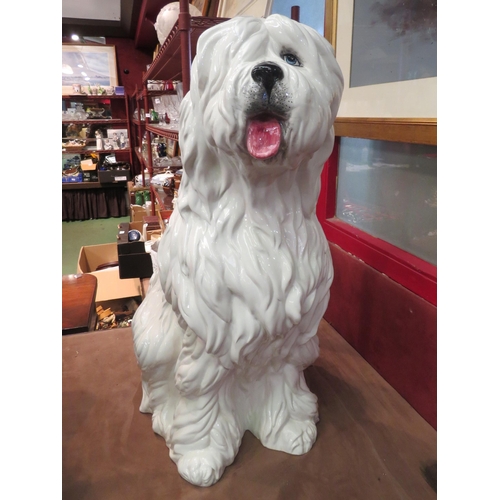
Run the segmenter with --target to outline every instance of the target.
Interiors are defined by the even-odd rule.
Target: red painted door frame
[[[329,241],[338,245],[347,252],[351,253],[372,267],[431,303],[437,306],[437,267],[393,245],[366,233],[342,221],[335,217],[339,148],[340,138],[336,137],[335,146],[331,156],[324,166],[321,179],[321,189],[317,207],[317,214],[326,236]]]

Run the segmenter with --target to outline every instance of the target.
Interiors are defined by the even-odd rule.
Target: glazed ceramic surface
[[[158,14],[156,21],[154,25],[157,35],[158,40],[160,45],[163,45],[179,16],[180,8],[180,2],[171,2],[163,7]],[[190,3],[189,6],[189,14],[192,16],[203,16],[199,9]]]
[[[191,90],[181,102],[180,139],[184,171],[176,206],[157,252],[155,268],[147,295],[133,318],[134,347],[142,373],[143,396],[140,411],[152,413],[152,430],[164,437],[181,476],[195,485],[208,486],[218,481],[226,467],[234,461],[244,432],[249,429],[266,447],[297,455],[306,453],[316,441],[317,399],[307,387],[302,371],[319,356],[317,329],[327,305],[333,270],[329,247],[315,213],[323,165],[331,153],[334,140],[333,124],[343,88],[343,78],[330,44],[315,31],[284,16],[273,15],[265,19],[246,17],[235,18],[203,32],[192,68]]]

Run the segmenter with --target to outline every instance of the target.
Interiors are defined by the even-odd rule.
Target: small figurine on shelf
[[[122,134],[121,132],[119,142],[120,149],[125,149],[126,147],[126,140],[123,132]]]
[[[66,133],[66,137],[70,138],[74,138],[79,137],[79,136],[81,129],[81,125],[75,124],[76,123],[71,123],[67,126]]]
[[[101,150],[104,149],[103,146],[102,134],[101,130],[97,129],[95,133],[96,141],[96,148],[97,150]]]
[[[115,133],[117,132],[113,133],[112,142],[113,149],[119,149],[119,139],[117,133]]]

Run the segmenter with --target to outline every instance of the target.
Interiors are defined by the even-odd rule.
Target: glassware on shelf
[[[103,119],[105,118],[104,114],[106,110],[104,109],[106,108],[88,108],[88,118],[97,119]]]
[[[158,146],[160,142],[159,137],[155,137],[151,142],[151,149],[153,161],[153,163],[155,159],[159,157],[158,148]]]
[[[153,163],[154,168],[160,168],[177,167],[182,166],[181,158],[179,156],[173,157],[166,156],[162,157],[154,158]]]
[[[160,113],[158,113],[158,121],[159,119],[158,125],[161,127],[166,128],[167,126],[167,121],[166,113],[164,112]]]
[[[87,119],[87,113],[84,111],[82,103],[77,103],[76,102],[75,107],[74,119],[80,121]]]
[[[150,109],[149,113],[150,115],[150,121],[151,123],[155,123],[158,122],[158,114],[154,109]]]

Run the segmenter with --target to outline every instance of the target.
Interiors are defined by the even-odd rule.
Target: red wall
[[[335,275],[331,289],[331,296],[325,318],[433,427],[437,428],[437,311],[436,307],[334,244],[330,243]]]
[[[153,50],[149,51],[140,50],[135,48],[135,43],[133,39],[121,38],[114,38],[106,37],[106,44],[115,45],[117,61],[117,67],[119,82],[125,87],[125,91],[129,96],[134,92],[136,85],[140,88],[142,84],[142,73],[146,71],[146,66],[152,62],[153,58]],[[128,70],[128,74],[124,71]]]

